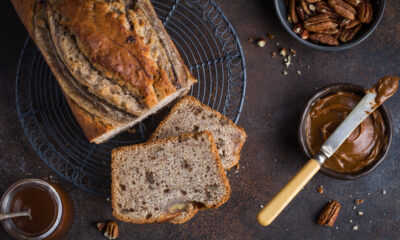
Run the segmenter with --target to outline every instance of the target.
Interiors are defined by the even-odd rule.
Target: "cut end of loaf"
[[[123,221],[138,223],[150,223],[167,221],[176,218],[184,212],[191,212],[199,208],[210,208],[217,207],[227,201],[230,195],[230,187],[216,151],[212,136],[208,131],[194,134],[185,135],[157,141],[115,149],[112,153],[112,203],[114,216]]]

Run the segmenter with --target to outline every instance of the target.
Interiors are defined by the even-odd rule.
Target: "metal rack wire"
[[[27,38],[22,51],[17,72],[16,93],[18,115],[26,135],[35,150],[47,165],[64,178],[83,189],[101,196],[108,196],[110,191],[110,154],[112,149],[119,146],[133,144],[145,141],[163,116],[162,112],[137,125],[134,130],[122,133],[106,143],[98,145],[89,143],[72,115],[61,90],[45,61],[31,39]],[[236,34],[230,23],[222,12],[212,0],[167,0],[159,1],[155,0],[151,2],[183,58],[198,81],[191,91],[191,95],[230,118],[236,123],[239,119],[244,100],[246,85],[246,69],[244,57],[240,43]]]

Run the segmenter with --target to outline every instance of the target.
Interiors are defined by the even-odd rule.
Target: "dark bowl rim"
[[[352,84],[346,83],[338,83],[325,86],[315,91],[307,100],[303,108],[300,121],[298,128],[298,139],[302,153],[309,158],[313,157],[309,151],[308,146],[303,133],[303,128],[307,114],[315,102],[315,101],[324,96],[333,92],[338,91],[350,91],[354,92],[358,94],[365,92],[366,88],[359,85]],[[374,163],[358,172],[350,174],[346,173],[341,173],[325,168],[322,165],[320,171],[325,175],[339,179],[346,180],[354,180],[362,177],[372,172],[377,166],[383,162],[389,152],[392,143],[393,135],[393,125],[391,116],[386,106],[383,104],[377,109],[380,111],[385,122],[386,130],[388,134],[388,141],[385,149],[380,154],[379,158],[376,159]]]
[[[370,36],[375,30],[379,24],[383,16],[386,5],[386,0],[380,0],[380,4],[381,6],[378,12],[378,14],[369,27],[368,31],[355,40],[347,43],[343,43],[337,46],[330,46],[320,45],[303,39],[293,32],[287,21],[286,16],[283,16],[278,6],[278,2],[283,0],[274,0],[274,8],[280,22],[286,31],[294,38],[305,45],[314,49],[326,51],[339,51],[348,49],[362,42]]]

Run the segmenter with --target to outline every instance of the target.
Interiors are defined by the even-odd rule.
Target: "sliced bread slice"
[[[236,125],[229,119],[220,113],[203,104],[193,97],[191,96],[185,96],[174,106],[170,113],[161,123],[150,138],[151,141],[189,133],[207,130],[211,132],[214,138],[222,164],[225,169],[229,169],[238,164],[241,149],[247,136],[244,130]]]
[[[187,212],[191,215],[199,208],[213,208],[218,207],[228,200],[230,196],[230,186],[219,158],[211,132],[204,131],[199,133],[184,135],[152,142],[119,148],[112,151],[112,199],[113,215],[123,221],[137,223],[150,223],[168,221],[180,216],[183,212]]]

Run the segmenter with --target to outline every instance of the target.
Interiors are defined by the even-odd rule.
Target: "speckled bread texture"
[[[227,201],[230,196],[230,186],[219,158],[211,133],[206,131],[198,133],[184,135],[131,146],[114,149],[112,153],[112,184],[111,188],[112,198],[113,215],[121,221],[136,223],[153,223],[171,220],[186,212],[196,212],[197,209],[218,207]]]
[[[157,128],[149,140],[161,139],[184,134],[206,130],[211,132],[214,138],[222,164],[225,169],[229,169],[234,166],[237,165],[240,158],[240,153],[247,136],[244,130],[233,123],[231,120],[220,113],[203,104],[193,97],[191,96],[185,96],[173,107],[170,113],[161,123]]]
[[[196,81],[188,70],[154,10],[149,0],[116,0],[112,1],[96,0],[11,0],[20,18],[40,50],[55,76],[66,97],[77,120],[90,142],[101,143],[136,124],[176,99],[185,94]]]

